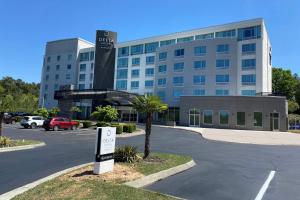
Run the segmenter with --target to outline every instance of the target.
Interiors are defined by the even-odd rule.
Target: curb
[[[84,164],[69,168],[59,172],[53,174],[46,177],[33,182],[23,186],[10,191],[1,195],[0,196],[0,200],[9,200],[20,194],[21,194],[35,187],[40,184],[53,179],[64,174],[80,168],[85,167],[94,163],[95,162],[92,162]]]
[[[15,147],[10,147],[0,148],[0,153],[5,152],[9,152],[22,150],[33,149],[39,147],[45,146],[47,144],[43,142],[42,143],[30,145],[19,146]]]
[[[176,174],[180,173],[189,169],[196,165],[196,164],[193,159],[190,161],[184,164],[168,169],[152,174],[130,182],[126,182],[125,185],[130,186],[136,188],[140,188],[146,186],[163,179]]]
[[[119,138],[124,138],[136,136],[143,135],[145,134],[145,130],[141,129],[139,130],[138,130],[132,133],[123,133],[118,135],[117,133],[116,137]]]

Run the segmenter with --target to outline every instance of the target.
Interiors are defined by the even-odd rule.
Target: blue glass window
[[[243,44],[242,47],[242,54],[254,54],[256,51],[256,44],[254,43],[250,43],[252,44]]]
[[[196,96],[204,96],[205,94],[205,90],[203,89],[197,89],[193,90],[193,95]]]
[[[127,80],[117,80],[116,85],[116,89],[119,90],[126,90],[127,88]]]
[[[234,37],[236,36],[236,30],[234,29],[225,31],[218,32],[217,31],[215,37],[218,38]]]
[[[72,65],[70,64],[69,65],[68,63],[67,68],[69,71],[72,67]]]
[[[79,58],[80,56],[80,61],[89,61],[89,52],[84,52],[86,53],[80,53]]]
[[[200,60],[198,61],[194,61],[194,69],[205,69],[206,67],[206,61],[204,60]]]
[[[134,78],[139,77],[139,69],[135,69],[131,71],[131,77]]]
[[[160,52],[159,55],[159,61],[165,61],[167,58],[167,52]]]
[[[243,96],[255,96],[256,94],[256,90],[242,90],[241,93]]]
[[[145,75],[148,76],[154,76],[154,68],[146,68],[145,71]]]
[[[84,90],[85,88],[85,84],[80,84],[78,85],[79,89],[80,90]]]
[[[79,77],[79,81],[85,81],[85,76],[86,78],[85,74],[80,74]]]
[[[117,79],[127,79],[128,74],[128,70],[126,69],[120,69],[118,70],[117,71]]]
[[[176,49],[174,52],[174,56],[177,57],[183,57],[184,55],[184,49]]]
[[[177,43],[180,43],[192,41],[194,40],[194,36],[190,36],[188,37],[178,38],[177,41]]]
[[[194,54],[197,56],[205,55],[206,53],[206,46],[197,46],[199,47],[194,47]]]
[[[195,40],[201,40],[214,38],[214,33],[209,33],[207,34],[196,35],[195,37]]]
[[[129,56],[129,47],[120,47],[122,48],[118,48],[118,57]]]
[[[173,84],[176,86],[182,86],[184,83],[184,77],[180,76],[181,77],[173,77]]]
[[[174,90],[173,93],[173,97],[177,99],[181,97],[180,96],[184,95],[183,94],[183,91],[181,90]]]
[[[146,43],[145,46],[145,53],[151,53],[156,51],[156,50],[159,46],[159,42],[154,42],[152,43]]]
[[[90,54],[90,59],[91,61],[94,60],[94,51],[91,51]]]
[[[160,45],[161,47],[164,46],[171,45],[176,43],[176,39],[169,39],[171,40],[160,41]]]
[[[131,81],[131,89],[138,89],[139,87],[139,81]]]
[[[216,96],[228,96],[229,94],[229,90],[219,89],[217,89],[216,92]]]
[[[216,83],[219,84],[224,84],[229,83],[229,75],[227,74],[223,75],[216,75]]]
[[[117,68],[128,68],[128,58],[120,58],[118,59]]]
[[[175,73],[176,72],[182,72],[184,69],[184,62],[178,62],[180,63],[175,63],[173,67]]]
[[[86,71],[86,64],[80,64],[80,71]]]
[[[59,70],[60,69],[60,65],[56,65],[56,70]]]
[[[47,66],[46,71],[49,72],[50,70],[50,66]]]
[[[244,40],[260,38],[261,36],[261,26],[259,25],[257,26],[242,28],[238,29],[238,39],[239,41]]]
[[[143,44],[139,44],[141,45],[137,45],[131,46],[131,55],[143,54]]]
[[[148,88],[152,88],[154,84],[154,81],[152,80],[146,80],[145,83],[145,87]]]
[[[55,80],[58,80],[59,78],[59,74],[56,74],[55,76]]]
[[[256,75],[254,74],[250,74],[248,75],[242,75],[242,85],[255,85],[256,83]]]
[[[140,64],[140,58],[132,58],[132,66],[139,66]]]
[[[162,65],[158,66],[158,73],[166,73],[167,69],[167,65]]]
[[[193,84],[196,85],[204,85],[205,83],[205,76],[203,75],[195,75],[197,76],[193,76]]]
[[[70,74],[66,74],[66,78],[68,81],[71,77],[71,75]]]
[[[229,45],[227,44],[219,44],[221,45],[217,45],[216,52],[219,53],[228,53],[229,51]]]
[[[242,62],[242,70],[255,69],[256,67],[256,59],[243,59]]]
[[[147,56],[146,59],[146,63],[147,65],[152,64],[154,64],[155,60],[155,56]]]
[[[228,69],[230,64],[230,63],[229,59],[217,59],[216,62],[216,68],[219,69]]]
[[[158,86],[165,86],[166,84],[166,78],[159,78],[157,81]]]
[[[165,100],[165,95],[166,97],[165,91],[159,91],[158,90],[157,95],[162,101]]]

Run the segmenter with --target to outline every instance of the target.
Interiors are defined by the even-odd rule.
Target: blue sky
[[[191,0],[88,0],[16,0],[0,0],[0,79],[4,76],[10,76],[30,82],[39,82],[45,45],[47,41],[66,38],[79,37],[94,42],[96,29],[108,29],[118,32],[118,41],[124,41],[186,30],[254,18],[263,17],[265,21],[273,49],[273,66],[280,66],[287,69],[291,69],[293,73],[300,73],[300,10],[300,0],[215,0],[211,1]]]

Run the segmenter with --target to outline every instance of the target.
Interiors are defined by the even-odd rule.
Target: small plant
[[[131,163],[137,161],[139,158],[138,154],[137,147],[136,147],[129,145],[125,145],[125,146],[117,148],[115,150],[114,158],[116,162],[124,162]]]
[[[107,122],[99,121],[101,122],[97,122],[96,126],[99,127],[106,127],[111,126],[111,124]]]
[[[95,120],[109,122],[111,122],[118,119],[118,114],[117,110],[109,105],[104,107],[101,106],[97,106],[95,111],[91,114],[91,118]]]
[[[84,121],[82,122],[83,128],[88,128],[92,126],[92,122],[90,121]]]
[[[12,140],[9,138],[4,136],[0,136],[0,148],[3,147],[7,147],[12,146]]]
[[[126,123],[128,124],[124,124],[123,127],[123,131],[129,133],[131,133],[135,131],[136,129],[136,125],[131,123]]]
[[[123,132],[123,125],[119,124],[118,125],[112,124],[112,127],[116,127],[116,134],[122,134]]]

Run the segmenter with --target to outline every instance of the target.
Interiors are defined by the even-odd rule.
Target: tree
[[[278,93],[283,95],[287,97],[288,100],[294,100],[297,86],[298,86],[299,82],[295,76],[293,76],[290,70],[285,70],[281,68],[273,68],[272,71],[272,89],[273,93]]]
[[[104,107],[100,106],[97,106],[95,111],[91,114],[91,118],[94,119],[99,120],[97,121],[111,122],[117,119],[118,119],[118,114],[117,110],[109,105]]]
[[[36,115],[41,116],[45,118],[46,118],[50,115],[49,114],[46,108],[40,108],[36,110],[36,112],[35,110],[33,114]]]
[[[299,106],[300,104],[300,80],[299,82],[296,89],[295,95],[295,99]]]
[[[299,104],[297,102],[289,100],[288,103],[288,113],[293,113],[297,111],[298,109],[299,111]]]
[[[0,136],[2,136],[2,122],[4,117],[4,113],[7,112],[11,112],[13,111],[15,107],[15,103],[13,97],[14,96],[9,95],[5,95],[4,89],[1,85],[0,88]]]
[[[80,113],[81,111],[79,107],[73,106],[75,107],[71,107],[70,111],[72,115],[72,119],[75,114],[77,117],[77,113]],[[75,116],[75,118],[76,118],[76,117]]]
[[[60,109],[56,107],[54,107],[48,111],[49,115],[49,117],[53,117],[57,116],[57,115],[60,111]]]
[[[148,157],[150,153],[150,139],[151,129],[152,123],[153,113],[157,112],[161,112],[165,110],[167,110],[168,107],[167,104],[162,103],[159,97],[155,96],[137,96],[133,102],[133,107],[140,113],[144,113],[146,116],[146,128],[145,133],[146,131],[145,139],[144,158],[144,159]]]

